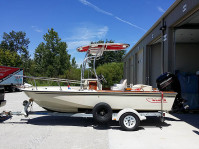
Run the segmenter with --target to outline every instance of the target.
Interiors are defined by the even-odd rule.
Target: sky
[[[63,42],[66,42],[68,46],[67,50],[71,57],[75,57],[78,65],[80,65],[84,59],[85,53],[78,53],[75,48],[89,44],[91,41],[108,40],[112,40],[118,43],[127,43],[131,46],[127,49],[127,53],[136,43],[153,25],[166,11],[174,2],[176,0],[0,0],[0,42],[4,32],[8,33],[13,30],[26,32],[26,37],[29,38],[30,42],[28,49],[32,59],[34,55],[35,50],[40,43],[44,42],[43,35],[47,33],[48,29],[54,28]]]

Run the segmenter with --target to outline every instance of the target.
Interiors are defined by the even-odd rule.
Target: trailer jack
[[[22,111],[13,112],[11,111],[8,112],[4,111],[1,113],[0,114],[0,118],[4,117],[8,117],[12,118],[13,115],[21,116],[22,115],[26,117],[30,116],[29,115],[29,113],[28,108],[31,107],[32,107],[33,101],[32,99],[29,99],[29,101],[25,100],[26,101],[23,101],[24,110]]]

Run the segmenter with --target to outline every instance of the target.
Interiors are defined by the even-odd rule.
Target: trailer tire
[[[112,109],[109,104],[101,102],[101,103],[96,104],[94,107],[92,111],[93,117],[96,122],[101,123],[103,124],[108,122],[112,120]]]
[[[140,124],[140,120],[138,116],[134,113],[130,112],[128,112],[123,114],[122,114],[119,120],[119,123],[122,129],[122,130],[127,131],[132,131],[137,130],[137,129]]]

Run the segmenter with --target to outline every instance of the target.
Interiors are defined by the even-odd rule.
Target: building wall
[[[186,55],[186,50],[183,50],[181,55],[179,55],[179,49],[178,45],[175,45],[174,37],[174,33],[175,27],[190,16],[193,12],[197,10],[199,6],[199,0],[176,0],[174,4],[169,9],[153,26],[135,45],[126,55],[124,59],[126,63],[132,56],[135,57],[134,62],[135,60],[135,67],[126,67],[134,70],[124,70],[128,73],[134,72],[133,81],[134,83],[138,83],[149,84],[155,86],[155,80],[159,74],[168,71],[174,73],[177,68],[187,71],[190,69],[186,67],[183,60]],[[143,72],[142,81],[136,76],[138,69],[136,63],[136,55],[140,50],[144,50],[143,55]],[[156,40],[161,37],[161,41],[159,43],[161,46],[161,51],[156,52],[157,48],[153,48],[154,44],[156,44]],[[199,62],[196,66],[191,65],[195,62],[191,60],[187,63],[192,66],[189,68],[193,70],[197,69]],[[199,51],[193,51],[191,56],[195,58],[192,58],[196,61],[194,52],[198,52]],[[159,29],[163,26],[165,26],[165,30],[164,33]],[[152,47],[152,54],[148,47]],[[132,82],[132,79],[128,77],[127,79],[131,79],[127,82]],[[157,57],[154,61],[153,57]],[[180,67],[185,66],[185,69]],[[157,52],[161,52],[161,56],[160,58],[160,53]],[[176,53],[174,52],[176,47]],[[196,49],[196,47],[192,49]]]

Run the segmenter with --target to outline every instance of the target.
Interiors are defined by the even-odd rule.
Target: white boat
[[[113,90],[102,90],[102,85],[100,81],[104,80],[103,76],[99,77],[96,73],[95,68],[95,63],[96,59],[102,56],[103,52],[110,51],[123,50],[130,46],[127,44],[109,43],[101,44],[93,44],[76,49],[80,52],[86,52],[86,56],[82,65],[81,80],[80,87],[59,87],[61,86],[53,87],[30,87],[22,89],[30,98],[40,106],[48,110],[60,112],[70,112],[91,111],[97,104],[102,103],[109,105],[113,111],[118,111],[122,109],[129,108],[139,111],[158,111],[162,110],[166,111],[170,111],[174,102],[177,93],[173,92],[161,92],[156,90],[152,90],[151,86],[141,85],[140,87],[134,86],[127,90],[126,80],[124,80],[119,84],[115,84],[111,89]],[[87,79],[84,78],[84,71],[86,67],[86,63],[90,61],[90,60],[94,60],[94,73],[97,78]],[[148,90],[145,90],[144,87],[149,88]]]
[[[177,93],[171,92],[166,92],[162,93],[157,91],[122,91],[100,90],[72,90],[74,89],[69,90],[63,88],[60,92],[59,87],[37,87],[37,89],[33,88],[29,89],[23,89],[24,92],[40,106],[46,109],[59,112],[80,112],[78,111],[93,109],[94,106],[99,103],[102,102],[109,104],[113,110],[119,110],[127,108],[131,108],[140,111],[161,111],[161,105],[162,95],[163,93],[163,108],[162,110],[166,111],[170,111],[172,107],[176,94]]]

